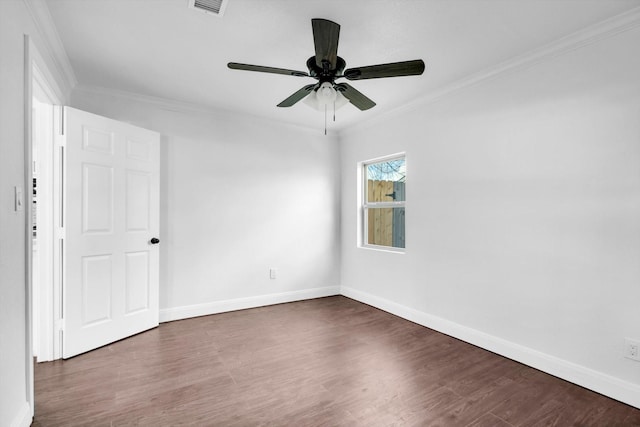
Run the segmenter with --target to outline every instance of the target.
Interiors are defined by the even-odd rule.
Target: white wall
[[[24,118],[25,103],[24,88],[24,65],[25,61],[24,36],[28,35],[41,54],[45,65],[54,73],[55,85],[63,88],[65,81],[56,72],[54,63],[35,25],[27,5],[22,0],[1,0],[0,5],[0,426],[29,426],[31,419],[32,410],[28,401],[30,397],[27,388],[28,371],[26,349],[27,316],[26,311],[26,252],[25,243],[26,211],[14,212],[14,187],[18,186],[23,188],[26,200],[29,189],[25,188],[25,151]]]
[[[19,2],[0,2],[0,94],[0,182],[0,300],[2,304],[0,311],[0,425],[10,425],[23,409],[27,399],[26,393],[25,338],[26,329],[25,294],[25,212],[14,213],[13,199],[15,186],[24,187],[23,84],[23,28],[26,18]]]
[[[322,129],[306,130],[222,111],[189,111],[172,105],[94,89],[77,88],[72,95],[72,106],[161,132],[161,276],[160,295],[161,321],[264,304],[339,293],[339,209],[340,169],[336,136],[324,137]],[[269,280],[269,267],[277,268],[277,279]]]
[[[418,103],[398,114],[341,134],[342,188],[342,292],[518,359],[640,407],[640,364],[623,357],[624,337],[640,338],[640,55],[635,54],[640,43],[638,28],[463,89],[435,102]],[[357,248],[356,162],[402,151],[407,152],[406,254],[400,255]]]

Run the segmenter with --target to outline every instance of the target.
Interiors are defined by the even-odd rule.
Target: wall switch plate
[[[270,279],[276,279],[277,275],[277,269],[273,268],[270,268]]]
[[[640,341],[631,339],[626,337],[625,342],[625,357],[636,361],[640,361]]]

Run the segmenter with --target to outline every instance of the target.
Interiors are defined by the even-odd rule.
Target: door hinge
[[[60,145],[60,141],[64,141],[65,137],[65,128],[66,124],[65,113],[65,107],[61,105],[54,105],[54,120],[53,133],[57,144]]]
[[[56,330],[60,331],[64,331],[65,329],[65,319],[61,318],[61,319],[56,320],[55,325]]]
[[[60,112],[59,116],[60,120],[59,125],[59,135],[64,136],[65,134],[65,110],[64,106],[60,106]]]

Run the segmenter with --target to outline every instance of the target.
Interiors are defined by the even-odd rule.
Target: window
[[[405,155],[404,154],[362,163],[363,190],[362,195],[362,226],[363,246],[398,251],[402,252],[405,247],[405,210],[406,162]]]

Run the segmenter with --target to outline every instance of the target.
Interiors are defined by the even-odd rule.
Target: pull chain
[[[324,134],[327,135],[327,105],[325,104],[324,126]]]

